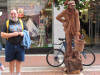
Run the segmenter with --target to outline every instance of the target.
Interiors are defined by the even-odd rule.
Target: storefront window
[[[89,10],[89,36],[91,37],[92,43],[96,45],[100,45],[100,4],[99,3],[100,1],[91,1],[91,8]]]
[[[90,7],[87,9],[82,10],[80,14],[81,27],[82,31],[85,35],[86,44],[91,45],[95,50],[99,50],[100,48],[100,1],[98,0],[92,0],[94,1],[90,1]]]
[[[44,48],[52,47],[52,4],[51,6],[49,5],[48,4],[48,0],[21,0],[23,1],[17,0],[7,0],[8,13],[9,13],[11,9],[18,9],[20,14],[19,14],[25,23],[30,35],[32,43],[31,48],[37,47],[41,47],[39,48],[44,47],[42,48],[46,47]],[[20,13],[24,13],[24,15],[22,14]]]

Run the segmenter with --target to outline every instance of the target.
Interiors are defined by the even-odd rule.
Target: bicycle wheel
[[[92,65],[95,61],[95,55],[91,50],[85,49],[84,50],[81,54],[82,62],[83,66],[88,66]]]
[[[54,67],[58,67],[62,65],[64,62],[64,52],[58,49],[56,49],[49,51],[49,52],[46,57],[46,60],[49,65]]]

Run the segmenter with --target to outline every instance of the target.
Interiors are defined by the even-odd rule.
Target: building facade
[[[17,9],[17,10],[21,8],[24,10],[24,17],[22,17],[23,20],[26,24],[30,32],[30,34],[32,42],[31,49],[39,49],[44,48],[42,49],[47,48],[53,48],[52,42],[53,43],[57,43],[61,41],[58,41],[58,38],[65,38],[65,33],[64,33],[62,24],[56,20],[56,16],[63,10],[64,10],[62,6],[60,10],[57,10],[55,6],[53,4],[53,8],[51,3],[51,5],[49,4],[48,6],[48,0],[21,0],[23,1],[17,0],[0,0],[0,14],[3,14],[0,17],[0,31],[2,27],[5,21],[5,20],[9,18],[9,13],[11,9]],[[94,47],[94,49],[100,49],[99,46],[100,48],[100,1],[98,0],[95,0],[91,1],[91,3],[90,8],[82,10],[81,12],[80,10],[80,18],[81,26],[81,30],[85,35],[86,44],[90,46]],[[40,12],[42,9],[45,13],[44,15],[46,19],[45,18],[45,22],[44,27],[40,25],[40,16],[41,16]],[[4,48],[5,42],[5,40],[3,39],[1,39],[1,42]],[[44,34],[45,37],[42,37],[41,34]],[[42,27],[42,31],[41,29]]]

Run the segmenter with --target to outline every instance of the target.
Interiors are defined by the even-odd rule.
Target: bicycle
[[[58,49],[54,49],[48,52],[46,56],[46,60],[49,65],[54,67],[58,67],[62,65],[64,62],[64,53],[66,45],[65,39],[63,38],[59,38],[60,42],[61,41],[59,44],[55,44],[53,45],[58,45],[61,47]],[[90,50],[86,48],[85,47],[81,53],[82,62],[83,66],[88,66],[92,65],[95,61],[95,54]],[[72,49],[74,45],[74,42],[72,42]],[[90,57],[91,57],[91,58],[90,59]]]

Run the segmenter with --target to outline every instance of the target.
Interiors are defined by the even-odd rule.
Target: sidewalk
[[[64,75],[63,68],[61,67],[57,68],[51,67],[47,66],[49,67],[23,67],[22,70],[22,75]],[[84,68],[84,69],[82,73],[85,75],[100,75],[100,65],[97,66],[85,67]],[[3,75],[10,75],[9,72],[8,67],[6,67],[4,73],[3,71]]]
[[[31,54],[29,55],[25,55],[25,62],[23,64],[24,67],[33,67],[31,66],[36,67],[45,66],[49,66],[46,61],[46,55],[44,54],[32,54],[34,55]],[[100,54],[99,53],[97,54],[96,52],[95,56],[96,54],[96,60],[94,64],[92,65],[100,65]],[[8,63],[5,62],[4,55],[0,57],[0,61],[6,66],[8,66]],[[87,63],[89,61],[88,59]],[[91,57],[90,56],[90,58],[91,58]]]
[[[39,55],[35,54],[37,55],[27,55],[25,56],[26,58],[25,62],[23,63],[22,74],[23,75],[64,75],[63,68],[64,67],[59,67],[55,68],[48,65],[46,61],[46,55],[39,54],[41,55],[37,54]],[[85,74],[83,75],[100,75],[100,59],[99,61],[100,54],[96,54],[96,61],[93,65],[88,67],[84,67],[83,73]],[[3,71],[3,75],[11,75],[9,74],[8,65],[9,64],[4,61],[4,56],[1,56],[0,58],[0,62],[1,60],[2,62],[6,68],[4,72]]]

